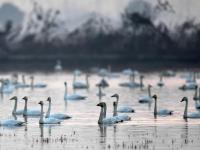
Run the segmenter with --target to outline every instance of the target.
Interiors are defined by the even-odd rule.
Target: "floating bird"
[[[154,98],[155,102],[154,109],[154,117],[158,116],[156,115],[162,116],[166,116],[174,114],[173,113],[173,111],[172,110],[164,109],[157,110],[157,95],[153,95],[152,98]]]
[[[47,100],[49,103],[48,109],[46,114],[45,118],[50,118],[63,119],[69,119],[72,117],[70,116],[69,115],[60,113],[50,114],[51,112],[51,97],[48,97]]]
[[[185,108],[183,116],[184,119],[190,118],[194,118],[195,119],[200,118],[200,112],[195,112],[188,114],[188,98],[187,97],[183,97],[183,100],[182,98],[181,102],[185,101]]]
[[[43,101],[39,101],[41,102],[37,103],[41,105],[41,112],[39,122],[39,124],[60,124],[61,122],[61,120],[54,118],[50,118],[52,117],[48,118],[44,118],[43,115],[44,111],[43,113],[43,104],[44,106]]]
[[[65,87],[64,100],[84,100],[88,97],[79,95],[76,94],[68,95],[67,86],[67,82],[64,82]]]
[[[145,96],[139,97],[139,103],[148,103],[152,102],[151,89],[152,86],[150,85],[148,85],[148,96]]]

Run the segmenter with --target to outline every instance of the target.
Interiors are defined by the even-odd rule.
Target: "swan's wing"
[[[139,102],[142,103],[146,103],[151,102],[152,98],[148,96],[143,96],[139,97]]]
[[[6,126],[20,126],[24,124],[24,122],[16,120],[10,119],[8,120],[3,120],[1,121],[1,125]]]
[[[57,114],[53,114],[49,116],[57,119],[68,119],[72,118],[72,117],[66,114],[56,113]]]
[[[189,118],[200,118],[200,112],[193,112],[195,113],[191,113],[186,116]]]
[[[41,115],[41,111],[37,110],[29,110],[29,108],[27,111],[27,115],[32,116],[40,116]]]
[[[18,115],[22,115],[24,111],[25,110],[17,110],[15,114]]]
[[[43,121],[44,124],[57,124],[61,123],[61,120],[54,118],[50,118],[52,117],[48,118],[45,118]]]
[[[117,111],[123,113],[131,113],[135,112],[134,109],[128,106],[120,106]]]
[[[159,115],[172,115],[173,111],[171,110],[163,109],[161,110],[160,110],[156,113]]]
[[[131,120],[131,117],[127,116],[129,115],[124,114],[120,115],[122,114],[118,115],[118,117],[122,119],[123,121],[127,121]]]

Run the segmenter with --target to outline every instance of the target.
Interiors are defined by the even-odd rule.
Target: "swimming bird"
[[[24,111],[23,109],[19,110],[17,110],[17,107],[18,99],[15,95],[14,97],[10,98],[10,100],[14,100],[15,102],[14,107],[12,111],[12,114],[15,115],[22,115]]]
[[[86,82],[85,83],[76,81],[76,74],[74,74],[73,84],[73,88],[76,89],[88,89],[89,87],[89,74],[86,74],[85,79]]]
[[[163,87],[164,85],[163,79],[163,75],[161,73],[160,78],[160,79],[158,83],[156,84],[160,87]]]
[[[60,59],[59,61],[58,59],[54,68],[55,71],[57,72],[61,72],[63,69]]]
[[[31,87],[34,88],[43,88],[47,87],[47,84],[43,83],[34,83],[34,76],[32,76],[30,77],[31,81]]]
[[[101,102],[98,104],[96,105],[101,107],[100,115],[98,120],[98,124],[113,124],[118,123],[117,119],[114,117],[106,117],[106,115],[107,107],[105,102]]]
[[[65,87],[64,100],[84,100],[88,97],[79,95],[76,94],[68,95],[67,86],[67,82],[64,82]]]
[[[151,89],[152,86],[150,85],[148,85],[148,96],[145,96],[139,97],[139,103],[148,103],[152,102]]]
[[[106,94],[102,92],[102,88],[100,84],[98,87],[99,91],[98,90],[97,96],[100,98],[106,95]]]
[[[117,112],[124,113],[134,113],[135,111],[132,107],[128,106],[120,106],[117,110]],[[115,95],[110,96],[116,98],[116,103],[117,101],[116,105],[118,105],[115,107],[118,107],[119,97],[119,95],[117,94],[113,94]]]
[[[50,118],[52,117],[48,118],[44,118],[43,115],[44,111],[43,113],[43,104],[44,106],[43,101],[39,101],[41,102],[37,103],[41,105],[41,112],[39,122],[39,124],[60,124],[61,122],[61,120],[54,118]]]
[[[11,127],[16,126],[20,126],[24,125],[25,122],[17,120],[11,119],[6,119],[4,120],[0,120],[0,126],[7,126]]]
[[[103,78],[100,82],[95,85],[97,86],[101,86],[103,88],[109,87],[109,83]]]
[[[31,110],[27,108],[28,106],[27,107],[28,103],[27,105],[28,101],[28,97],[26,96],[22,98],[25,102],[23,114],[23,116],[35,116],[36,117],[41,115],[41,111],[37,110]]]
[[[51,112],[51,97],[48,97],[47,100],[49,103],[48,110],[47,110],[45,118],[50,118],[63,119],[69,119],[72,117],[70,116],[69,115],[60,113],[50,114]]]
[[[118,102],[113,102],[113,109],[114,107],[113,112],[113,117],[117,117],[116,118],[118,122],[126,121],[130,121],[131,119],[132,118],[125,114],[120,114],[119,116],[117,112]]]
[[[172,110],[164,109],[157,110],[157,95],[153,95],[152,98],[154,98],[155,102],[154,109],[154,117],[158,116],[156,115],[162,116],[166,116],[174,114],[173,113],[173,111]]]
[[[185,100],[185,107],[183,117],[185,119],[190,118],[194,118],[195,119],[200,118],[200,112],[195,112],[188,114],[188,98],[187,97],[183,97],[181,101],[179,102],[184,102]]]

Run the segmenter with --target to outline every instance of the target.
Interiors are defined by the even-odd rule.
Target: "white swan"
[[[20,121],[12,119],[4,119],[6,120],[1,120],[0,122],[0,126],[12,126],[10,127],[15,126],[20,126],[24,125],[25,122]]]
[[[121,114],[119,115],[117,114],[117,110],[118,102],[113,102],[113,108],[114,106],[113,113],[113,117],[117,117],[116,118],[118,122],[126,121],[130,121],[131,120],[131,116],[130,118],[129,116],[125,114]]]
[[[101,102],[98,104],[96,105],[101,107],[101,109],[100,114],[98,122],[98,124],[113,124],[118,123],[118,122],[116,117],[108,117],[107,119],[106,114],[107,108],[106,103],[102,102]]]
[[[18,99],[15,95],[14,97],[10,98],[10,100],[14,100],[15,102],[14,107],[12,111],[12,114],[15,115],[22,115],[24,111],[23,109],[21,110],[17,110],[17,107]]]
[[[30,77],[31,81],[31,87],[34,88],[43,88],[47,87],[47,84],[43,83],[34,83],[34,76],[32,76]]]
[[[186,83],[180,87],[179,88],[179,89],[184,90],[193,90],[197,87],[195,86],[199,86],[198,85],[196,81],[196,75],[194,72],[193,78],[190,80],[186,80]]]
[[[67,88],[67,84],[68,83],[64,82],[65,87],[64,100],[84,100],[88,97],[79,95],[76,94],[68,95]]]
[[[130,81],[128,82],[120,83],[119,86],[124,87],[135,88],[140,87],[142,90],[143,85],[144,87],[143,80],[144,76],[141,75],[140,78],[140,82],[139,83],[135,82],[135,75],[134,74],[130,76]]]
[[[148,103],[152,102],[151,89],[152,86],[150,85],[148,85],[148,96],[145,96],[139,97],[139,103]]]
[[[100,86],[104,88],[109,87],[109,83],[103,78],[100,82],[96,84],[96,86]]]
[[[134,113],[135,111],[132,107],[128,106],[120,106],[117,110],[117,112],[124,113]],[[115,94],[110,97],[115,97],[116,99],[116,100],[117,104],[116,102],[117,106],[115,107],[118,107],[119,97],[119,95],[117,94]]]
[[[76,81],[76,74],[74,74],[73,84],[73,88],[76,89],[88,89],[89,87],[89,74],[86,74],[85,81],[86,79],[86,83],[84,83]]]
[[[28,106],[27,102],[28,104],[28,97],[24,96],[26,97],[21,98],[25,101],[24,111],[23,112],[23,116],[40,116],[41,115],[41,111],[37,110],[33,110],[27,109],[27,104]]]
[[[44,118],[43,115],[43,101],[39,101],[41,102],[37,103],[41,105],[41,113],[40,117],[39,124],[60,124],[61,122],[61,120],[54,118],[49,117],[51,118]]]
[[[165,116],[172,115],[173,113],[173,111],[172,110],[164,109],[157,110],[157,95],[153,95],[152,98],[154,98],[155,102],[154,109],[154,117],[158,116],[156,115]]]
[[[6,94],[10,94],[15,90],[15,86],[12,82],[7,79],[5,80],[0,80],[1,84],[1,92]]]
[[[47,100],[49,103],[48,109],[46,114],[45,118],[50,118],[63,119],[69,119],[72,117],[70,116],[69,115],[60,113],[50,114],[51,110],[51,98],[49,97],[48,96]]]
[[[57,72],[61,72],[63,69],[60,59],[59,61],[58,59],[54,68],[55,71]]]
[[[22,75],[22,82],[23,83],[19,82],[16,84],[16,88],[27,88],[31,86],[27,84],[26,83],[25,75]]]
[[[160,76],[160,79],[158,83],[156,84],[160,87],[164,86],[163,77],[162,73]]]
[[[200,112],[195,112],[188,114],[188,98],[187,97],[183,97],[183,100],[182,98],[181,102],[185,101],[186,105],[185,103],[185,108],[183,116],[184,119],[191,118],[195,118],[193,119],[197,118],[195,119],[200,118]]]

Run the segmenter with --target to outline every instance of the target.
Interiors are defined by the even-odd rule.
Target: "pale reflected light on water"
[[[38,102],[42,99],[45,103],[45,111],[47,108],[48,104],[46,100],[48,96],[52,96],[52,112],[64,112],[71,115],[72,119],[63,121],[61,125],[51,126],[40,126],[38,122],[39,118],[28,118],[28,124],[22,127],[12,128],[0,127],[0,149],[8,150],[13,149],[17,150],[28,149],[39,149],[43,150],[66,149],[120,149],[171,149],[175,150],[180,149],[199,149],[200,145],[200,119],[190,119],[186,121],[182,118],[184,107],[184,103],[180,103],[181,98],[185,96],[189,97],[189,112],[193,112],[196,111],[194,102],[192,99],[195,91],[181,91],[177,88],[183,84],[184,84],[184,80],[180,78],[180,72],[176,77],[164,78],[165,86],[163,88],[159,88],[156,84],[159,80],[158,73],[145,73],[145,85],[149,84],[153,85],[152,92],[158,95],[158,108],[166,108],[174,110],[174,115],[166,117],[158,117],[154,120],[153,111],[154,104],[149,105],[137,103],[140,95],[146,95],[147,91],[145,90],[124,88],[118,86],[118,84],[127,80],[127,77],[123,76],[115,79],[107,79],[111,87],[102,90],[107,95],[101,99],[106,102],[108,106],[108,115],[112,116],[112,102],[115,100],[110,97],[113,93],[118,93],[120,97],[119,105],[125,105],[132,106],[135,110],[137,112],[129,115],[132,119],[131,121],[118,124],[111,126],[98,126],[97,121],[99,116],[100,108],[95,105],[100,101],[96,95],[98,88],[94,85],[102,79],[94,74],[89,78],[90,86],[89,90],[77,90],[75,92],[88,97],[87,100],[74,102],[75,101],[64,101],[64,81],[67,81],[69,86],[68,91],[69,93],[73,93],[72,86],[71,87],[73,75],[69,72],[58,74],[51,74],[35,73],[36,82],[44,82],[48,84],[48,87],[44,89],[19,89],[10,95],[5,95],[0,100],[0,119],[12,118],[11,113],[14,103],[8,99],[15,95],[19,98],[18,108],[23,110],[24,102],[20,99],[25,96],[29,96],[28,107],[32,108],[40,109]],[[10,74],[1,74],[1,78],[9,77]],[[23,117],[18,116],[18,120],[23,120]],[[84,76],[79,78],[84,81]],[[26,81],[29,81],[28,76]]]

